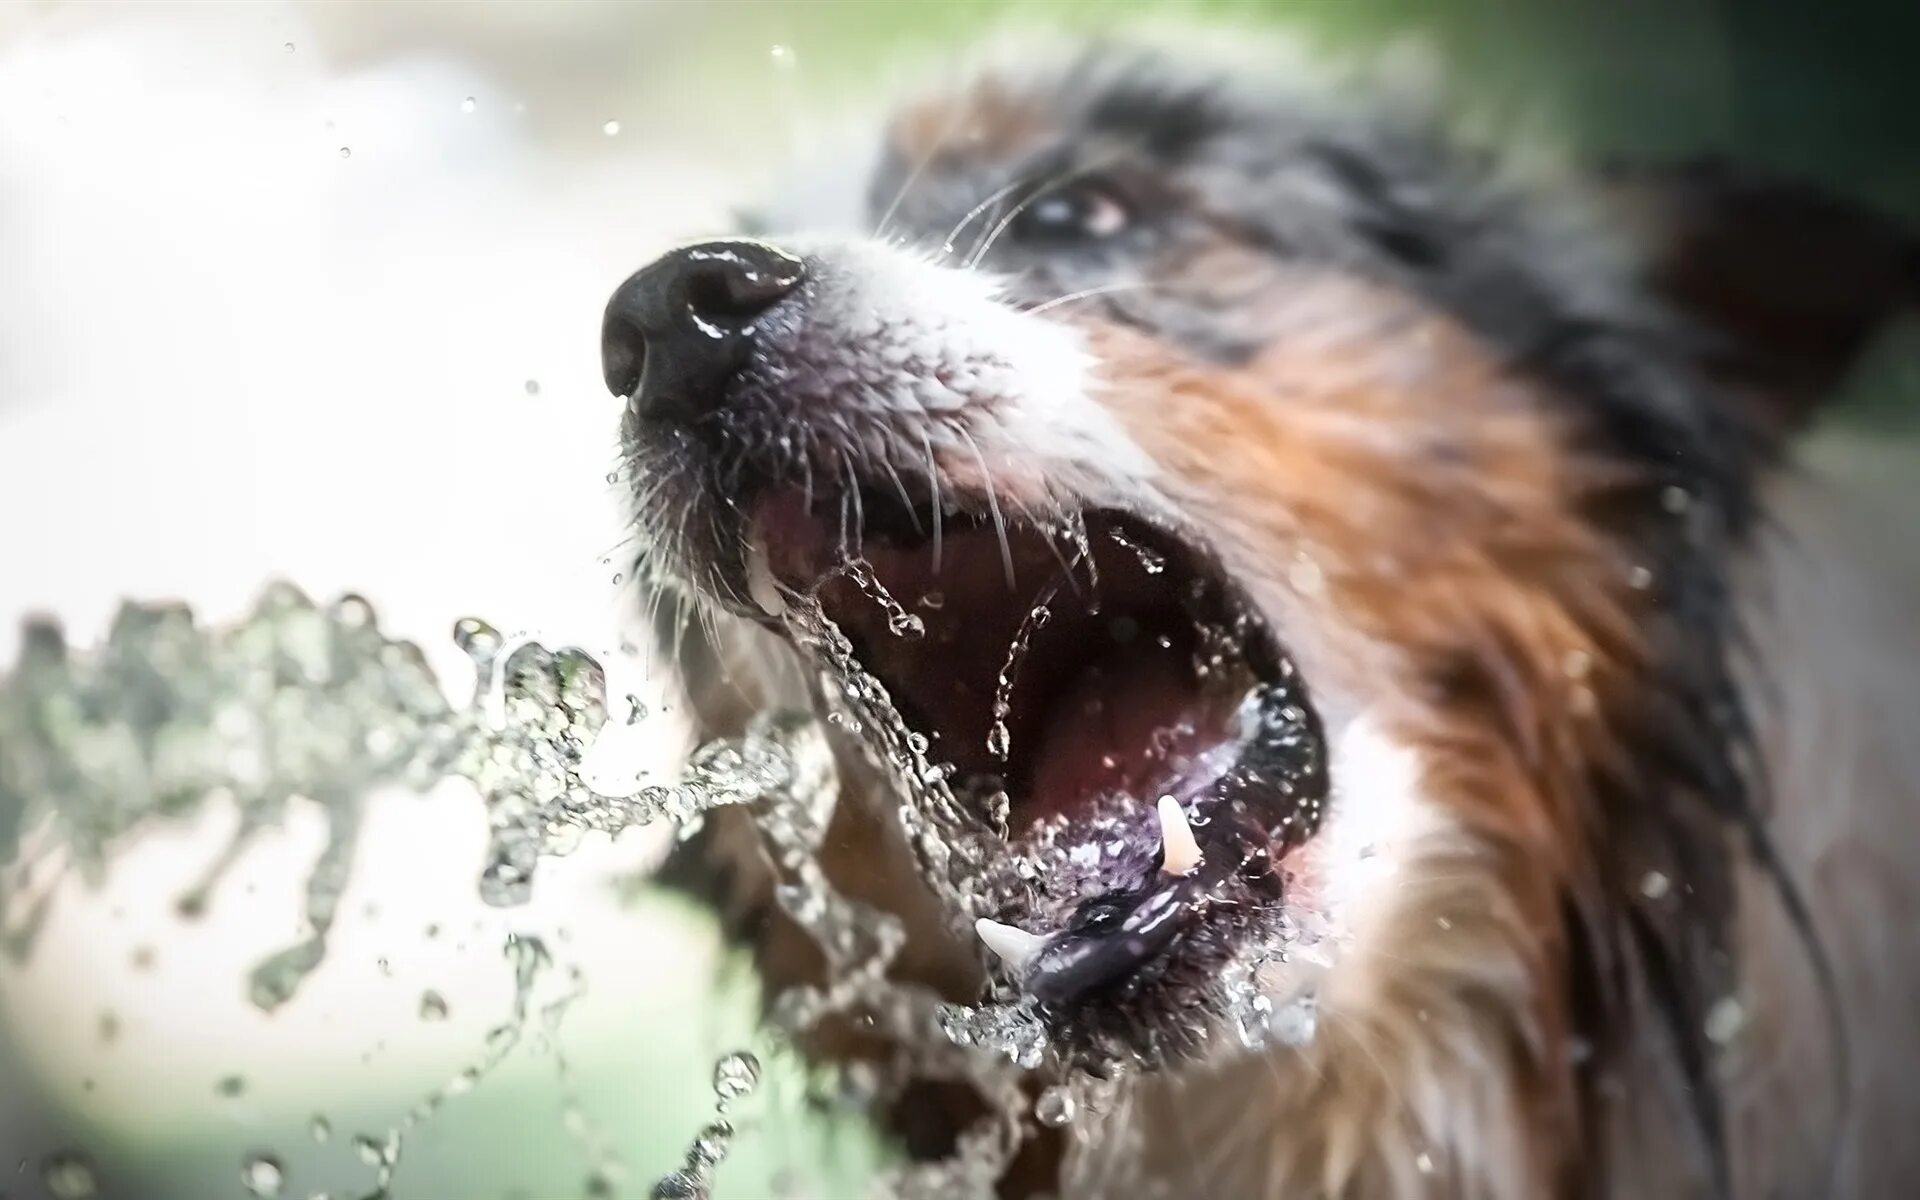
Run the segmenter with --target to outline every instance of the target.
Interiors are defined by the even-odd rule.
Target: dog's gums
[[[787,594],[810,596],[845,636],[858,662],[878,681],[978,827],[1004,840],[1001,886],[981,889],[1006,900],[977,920],[981,939],[1056,1027],[1104,1027],[1163,978],[1216,970],[1228,943],[1277,932],[1288,851],[1312,836],[1325,794],[1324,754],[1317,719],[1283,650],[1200,551],[1178,537],[1125,514],[1095,510],[1046,526],[988,512],[940,511],[873,488],[842,498],[776,485],[748,502],[751,591],[784,617]]]

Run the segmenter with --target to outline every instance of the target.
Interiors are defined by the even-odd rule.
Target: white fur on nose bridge
[[[782,247],[819,263],[801,338],[808,341],[807,359],[826,359],[825,372],[852,385],[835,389],[834,405],[852,407],[859,416],[885,422],[909,443],[925,440],[940,455],[944,469],[969,478],[984,471],[1014,499],[1037,505],[1049,500],[1094,505],[1123,505],[1148,512],[1160,507],[1153,461],[1092,396],[1087,383],[1094,363],[1077,329],[1020,311],[1005,301],[999,279],[985,272],[944,265],[930,256],[868,239],[790,239]]]

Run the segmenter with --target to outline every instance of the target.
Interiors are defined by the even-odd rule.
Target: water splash
[[[778,746],[746,741],[714,743],[697,755],[682,781],[614,796],[598,792],[581,778],[582,760],[607,720],[604,675],[586,652],[525,643],[500,662],[504,638],[477,618],[457,622],[453,639],[474,662],[476,683],[465,705],[452,705],[416,645],[383,635],[368,602],[350,594],[323,608],[286,583],[267,587],[250,616],[231,626],[202,629],[184,605],[128,603],[119,610],[104,645],[89,654],[70,653],[60,628],[43,620],[25,625],[18,662],[0,685],[0,863],[16,858],[24,829],[43,829],[85,883],[98,885],[117,847],[148,822],[178,818],[213,800],[230,803],[240,812],[236,833],[178,905],[191,915],[258,832],[281,823],[296,798],[318,802],[327,824],[325,845],[304,883],[304,937],[262,960],[249,975],[248,996],[263,1011],[281,1007],[323,961],[370,797],[390,787],[422,792],[446,777],[468,778],[482,794],[490,835],[479,895],[493,906],[515,906],[529,899],[538,860],[572,850],[588,830],[612,834],[663,818],[686,821],[717,805],[744,803],[781,784],[787,769]],[[10,952],[24,956],[45,919],[53,888],[23,895],[24,869],[0,878],[0,921]]]
[[[689,1145],[682,1165],[658,1179],[650,1194],[657,1200],[708,1200],[712,1193],[714,1171],[724,1161],[732,1147],[736,1129],[728,1118],[733,1103],[749,1096],[757,1089],[761,1075],[761,1064],[756,1056],[747,1051],[735,1051],[722,1056],[715,1065],[713,1081],[715,1120],[702,1128]]]
[[[203,629],[183,605],[125,604],[98,650],[73,654],[55,625],[29,624],[17,665],[0,684],[0,864],[16,859],[25,831],[64,848],[68,869],[97,884],[120,847],[148,823],[189,815],[212,800],[239,810],[238,832],[188,892],[197,907],[259,832],[280,823],[296,798],[317,803],[327,823],[326,845],[305,883],[303,936],[259,962],[246,980],[247,994],[264,1011],[284,1005],[323,962],[370,798],[385,790],[422,791],[449,777],[470,780],[481,795],[490,839],[477,891],[490,904],[511,908],[529,899],[542,859],[571,852],[588,832],[613,833],[664,819],[688,825],[720,805],[747,805],[777,874],[776,902],[818,945],[827,966],[825,986],[795,988],[772,999],[774,1027],[795,1035],[833,1018],[850,1019],[901,1049],[884,1076],[964,1081],[987,1100],[988,1114],[963,1133],[952,1159],[894,1170],[878,1186],[902,1200],[989,1192],[1027,1136],[1033,1112],[1020,1078],[1046,1060],[1046,1034],[1035,1017],[1013,1005],[950,1010],[931,991],[887,978],[906,940],[901,920],[837,893],[818,862],[839,792],[833,756],[822,725],[794,713],[764,714],[743,737],[710,743],[690,759],[679,781],[604,794],[582,778],[583,760],[609,718],[602,668],[584,651],[508,642],[483,620],[459,621],[452,636],[476,667],[472,693],[452,703],[415,645],[382,634],[370,605],[354,595],[320,607],[289,585],[272,586],[242,621]],[[866,726],[868,753],[913,801],[899,809],[906,840],[960,923],[1003,902],[993,888],[1014,885],[986,870],[999,844],[976,810],[955,797],[924,739],[907,728],[881,684],[859,667],[844,636],[814,608],[799,602],[788,612],[797,638],[819,654],[834,720]],[[556,1027],[585,981],[537,1009],[530,997],[555,966],[544,942],[521,935],[504,948],[516,981],[513,1013],[487,1036],[484,1052],[379,1134],[360,1134],[353,1143],[385,1198],[409,1139],[449,1101],[467,1093],[530,1036],[543,1039],[565,1081]],[[724,1103],[744,1096],[754,1079],[736,1064],[716,1076],[717,1118],[698,1133],[681,1168],[656,1183],[655,1195],[699,1196],[736,1137]],[[0,874],[0,926],[13,953],[26,954],[55,890],[27,864]],[[588,1194],[612,1194],[622,1169],[571,1096],[565,1121],[589,1156]],[[84,1158],[56,1163],[67,1194],[83,1197]],[[314,1140],[332,1136],[324,1118],[314,1118]],[[422,996],[423,1020],[443,1010]]]
[[[995,758],[1003,762],[1007,760],[1011,747],[1010,734],[1007,719],[1011,712],[1011,698],[1019,676],[1020,668],[1029,654],[1034,636],[1050,622],[1052,615],[1051,607],[1056,589],[1049,587],[1023,617],[1009,646],[1005,660],[996,680],[996,689],[991,708],[992,719],[987,740],[987,749]]]

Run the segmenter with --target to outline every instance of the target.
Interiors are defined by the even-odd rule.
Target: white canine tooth
[[[1199,865],[1202,855],[1192,830],[1179,802],[1173,796],[1163,795],[1158,799],[1157,806],[1165,849],[1162,869],[1173,876],[1184,876],[1190,873]]]
[[[746,566],[748,590],[753,599],[769,616],[780,617],[786,609],[786,603],[772,574],[764,541],[754,537],[749,544]]]
[[[1024,974],[1042,950],[1047,939],[1016,927],[980,917],[976,922],[976,932],[988,949],[1004,961],[1015,974]]]

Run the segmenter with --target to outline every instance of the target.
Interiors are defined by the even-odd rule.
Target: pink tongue
[[[1137,644],[1120,647],[1082,672],[1054,701],[1040,737],[1029,795],[1019,812],[1030,821],[1054,814],[1074,815],[1082,806],[1105,792],[1120,791],[1149,804],[1162,793],[1188,794],[1216,778],[1231,759],[1234,701],[1227,696],[1208,696],[1195,683],[1187,651]]]

